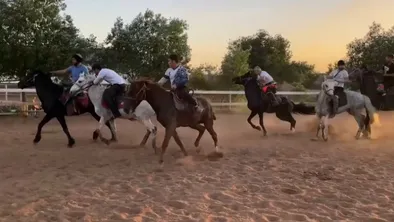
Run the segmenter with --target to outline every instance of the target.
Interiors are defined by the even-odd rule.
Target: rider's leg
[[[274,88],[269,87],[267,93],[268,97],[269,96],[271,103],[272,106],[274,107],[279,105],[279,101],[278,103],[277,99],[275,95],[276,91]]]
[[[183,100],[184,100],[191,105],[198,111],[202,111],[202,110],[198,105],[196,101],[189,93],[186,87],[180,87],[178,88],[177,89],[177,95]]]
[[[115,118],[120,117],[121,115],[118,109],[118,106],[116,101],[115,100],[115,99],[117,96],[118,89],[119,85],[112,85],[104,91],[103,96],[103,98],[107,103],[111,111]]]

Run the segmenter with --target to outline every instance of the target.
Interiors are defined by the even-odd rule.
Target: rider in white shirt
[[[279,105],[279,103],[276,98],[275,96],[276,92],[276,83],[273,78],[268,72],[264,71],[258,66],[257,65],[254,69],[254,71],[257,76],[257,80],[260,84],[262,88],[264,94],[269,96],[269,97],[271,101],[271,105],[274,107],[278,105]]]
[[[103,95],[103,99],[106,101],[114,116],[114,118],[120,117],[121,115],[118,109],[118,103],[116,99],[124,93],[125,89],[126,82],[124,78],[114,71],[110,69],[105,68],[101,68],[101,65],[95,63],[92,67],[92,71],[96,74],[96,78],[93,82],[93,84],[98,84],[102,82],[104,80],[110,84],[110,88],[109,86],[104,92]]]
[[[336,81],[338,85],[334,87],[334,96],[335,94],[334,101],[334,107],[333,114],[331,115],[335,115],[337,111],[339,102],[339,98],[345,99],[346,95],[344,91],[344,84],[349,81],[349,75],[345,68],[345,63],[343,60],[339,60],[337,64],[337,69],[333,70],[329,75],[328,78],[330,78]]]
[[[189,80],[189,74],[186,68],[181,65],[179,59],[177,55],[170,55],[168,61],[169,67],[166,71],[164,77],[161,78],[158,83],[160,85],[164,85],[169,79],[171,84],[171,89],[175,92],[178,97],[190,104],[195,108],[196,113],[201,113],[203,110],[198,104],[194,98],[190,95],[187,89],[187,84]]]

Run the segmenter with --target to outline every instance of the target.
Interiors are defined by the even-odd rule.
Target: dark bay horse
[[[390,105],[390,99],[393,93],[387,93],[387,99],[383,96],[384,92],[383,81],[383,73],[377,72],[372,70],[368,70],[366,67],[360,68],[362,69],[357,68],[353,70],[353,71],[349,73],[349,78],[354,82],[358,83],[361,93],[369,97],[374,107],[379,110],[392,110],[392,107],[388,106],[387,108],[387,104]]]
[[[159,163],[163,164],[163,157],[170,140],[173,136],[175,141],[185,156],[188,155],[182,143],[176,130],[179,127],[189,127],[198,131],[199,133],[194,143],[198,153],[201,151],[198,147],[201,138],[206,130],[210,133],[214,142],[215,149],[219,154],[219,149],[217,135],[213,128],[214,121],[216,118],[211,105],[205,98],[197,97],[196,99],[200,106],[204,108],[204,110],[201,114],[197,115],[187,108],[191,108],[183,102],[177,101],[172,93],[167,91],[156,83],[149,80],[136,80],[131,82],[130,87],[126,95],[128,99],[125,102],[125,109],[129,106],[134,109],[138,106],[141,101],[146,100],[151,106],[156,113],[158,122],[165,128],[165,134],[162,146],[162,150],[159,159]],[[181,102],[186,107],[183,111],[178,108]]]
[[[263,118],[263,113],[275,113],[278,118],[284,121],[290,122],[290,130],[293,131],[295,130],[296,120],[293,118],[292,113],[296,113],[308,115],[315,115],[315,110],[314,106],[308,106],[302,103],[296,104],[290,100],[285,97],[281,97],[281,103],[277,106],[273,108],[270,106],[270,102],[268,98],[264,98],[261,90],[258,84],[256,75],[252,74],[252,71],[250,71],[241,76],[235,77],[232,79],[233,83],[245,86],[244,87],[245,95],[247,99],[247,105],[251,112],[248,118],[247,117],[247,122],[255,129],[260,131],[263,130],[264,136],[266,136],[267,132],[264,125]],[[259,115],[259,120],[260,126],[256,126],[251,122],[252,118],[257,115]]]
[[[37,130],[35,137],[33,141],[36,145],[41,139],[41,131],[44,125],[54,118],[58,120],[62,128],[68,139],[68,147],[72,147],[75,143],[75,141],[70,134],[66,123],[65,116],[70,115],[79,115],[85,113],[90,113],[98,122],[100,118],[96,113],[93,105],[86,95],[77,100],[81,101],[75,101],[77,112],[73,112],[74,108],[72,101],[68,102],[66,106],[65,103],[69,98],[68,93],[65,93],[63,86],[56,84],[52,82],[50,74],[43,73],[42,71],[36,71],[30,73],[18,83],[18,87],[22,89],[35,86],[37,95],[41,101],[43,110],[46,114],[39,124]],[[108,123],[106,123],[107,126],[111,131],[113,141],[115,136]],[[93,132],[93,138],[95,141],[98,137],[97,132]]]

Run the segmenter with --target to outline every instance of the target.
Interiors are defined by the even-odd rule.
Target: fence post
[[[6,89],[5,94],[5,100],[8,101],[8,86],[9,85],[5,84],[5,91]]]
[[[20,100],[22,103],[22,115],[25,117],[29,116],[28,115],[28,105],[24,104],[26,103],[26,94],[25,92],[21,92],[20,95]]]
[[[231,112],[232,106],[232,95],[230,91],[229,96],[229,108]]]

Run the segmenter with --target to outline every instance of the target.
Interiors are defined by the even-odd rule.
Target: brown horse
[[[201,150],[198,145],[206,129],[210,134],[214,142],[215,149],[219,154],[219,151],[217,135],[213,128],[213,124],[216,119],[215,115],[210,104],[206,99],[199,97],[195,99],[204,110],[201,114],[195,114],[190,106],[185,104],[183,101],[179,101],[175,95],[171,92],[169,92],[156,83],[149,80],[135,80],[137,81],[132,81],[129,89],[127,93],[128,100],[125,103],[125,108],[129,107],[135,109],[142,100],[146,100],[151,106],[156,113],[157,119],[165,129],[165,134],[162,146],[162,150],[159,159],[159,163],[163,164],[163,157],[170,140],[172,136],[185,156],[188,155],[182,143],[176,130],[179,127],[189,127],[198,131],[199,133],[194,144],[198,154]]]

